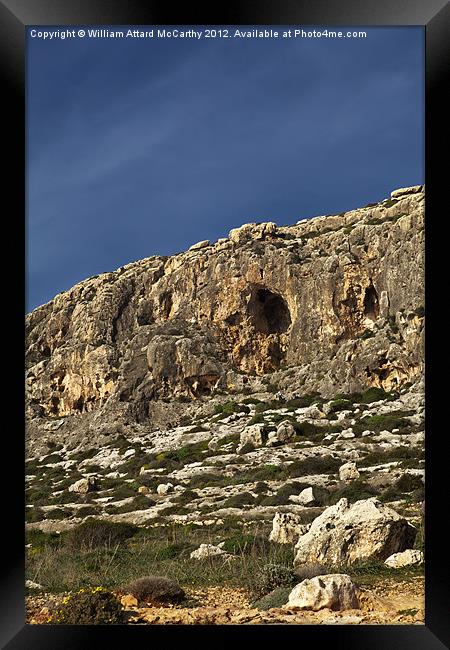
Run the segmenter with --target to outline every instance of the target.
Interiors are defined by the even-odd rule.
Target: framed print
[[[448,641],[444,535],[440,528],[445,480],[438,439],[445,396],[438,375],[444,335],[438,336],[446,295],[439,287],[445,241],[440,235],[445,103],[441,95],[448,73],[448,7],[444,2],[379,4],[343,2],[300,3],[185,11],[154,4],[8,2],[1,4],[1,56],[10,147],[6,192],[13,200],[16,241],[24,252],[24,284],[5,294],[5,300],[25,295],[25,333],[9,346],[16,351],[25,342],[25,392],[21,375],[14,384],[25,432],[8,435],[8,459],[18,466],[10,483],[2,609],[4,648],[86,648],[112,634],[194,642],[257,634],[286,633],[357,648],[396,647],[443,648]]]

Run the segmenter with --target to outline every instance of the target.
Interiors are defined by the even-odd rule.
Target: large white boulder
[[[311,562],[317,562],[324,565],[338,565],[357,562],[361,560],[376,559],[384,560],[393,554],[411,547],[417,531],[407,520],[392,509],[373,498],[358,501],[350,505],[345,497],[336,504],[327,508],[322,514],[313,521],[307,533],[301,536],[296,545],[295,566]]]
[[[304,580],[293,589],[290,594],[288,603],[283,607],[290,608],[296,608],[317,611],[326,608],[333,610],[340,610],[355,609],[359,608],[358,589],[349,576],[345,574],[328,574]]]
[[[272,530],[269,537],[269,540],[282,544],[292,544],[296,542],[299,536],[304,534],[307,530],[308,526],[302,523],[300,517],[291,513],[277,512],[274,517],[272,524]]]
[[[240,445],[242,446],[248,443],[253,445],[255,447],[262,446],[266,442],[267,438],[267,433],[266,428],[264,424],[255,424],[245,428],[240,435]]]
[[[157,487],[157,493],[161,495],[167,494],[174,491],[174,487],[172,483],[167,483],[165,484],[159,484]]]
[[[314,504],[316,500],[313,487],[308,487],[303,490],[297,495],[290,495],[288,499],[294,503],[306,506],[310,506]]]

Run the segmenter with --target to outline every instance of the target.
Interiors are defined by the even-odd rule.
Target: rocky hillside
[[[315,392],[331,398],[338,392],[357,392],[374,386],[393,391],[419,379],[423,370],[424,260],[424,192],[422,186],[395,190],[387,200],[342,214],[303,219],[294,225],[281,227],[273,223],[247,224],[214,243],[204,241],[173,257],[155,256],[85,280],[26,316],[26,349],[28,432],[30,449],[42,448],[48,438],[64,441],[68,438],[104,441],[118,422],[133,431],[171,427],[200,414],[206,414],[217,397],[223,394],[264,394],[268,389],[287,399]]]
[[[28,620],[35,623],[74,622],[76,599],[116,599],[130,623],[408,623],[423,623],[424,388],[423,383],[423,187],[396,190],[386,201],[343,214],[309,219],[281,228],[272,223],[245,225],[214,244],[204,241],[171,258],[153,257],[85,281],[27,316],[27,433],[26,488]],[[164,585],[179,596],[168,606],[161,589]]]

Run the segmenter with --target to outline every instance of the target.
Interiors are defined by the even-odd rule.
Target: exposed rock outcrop
[[[359,501],[349,505],[347,498],[341,498],[337,504],[329,507],[318,517],[313,522],[307,533],[299,538],[296,546],[295,567],[310,562],[317,562],[325,565],[338,566],[371,559],[384,560],[394,553],[403,551],[414,543],[416,529],[392,509],[374,498]]]
[[[62,436],[74,431],[110,429],[120,423],[150,422],[164,427],[218,391],[264,390],[260,377],[269,374],[271,382],[287,395],[316,391],[331,397],[338,391],[357,391],[374,385],[390,390],[417,379],[423,371],[423,219],[424,191],[420,186],[393,191],[391,199],[341,214],[309,219],[284,228],[272,223],[248,224],[230,232],[229,238],[210,244],[206,240],[173,257],[155,256],[85,280],[29,314],[26,319],[27,402],[30,438],[40,437],[54,419]]]

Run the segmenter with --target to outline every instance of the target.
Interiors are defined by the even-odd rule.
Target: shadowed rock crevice
[[[364,299],[364,312],[365,316],[374,321],[378,318],[380,312],[378,295],[376,290],[372,283],[366,288]]]
[[[253,287],[251,296],[248,307],[248,312],[251,323],[256,331],[265,334],[274,334],[286,332],[291,324],[291,319],[289,309],[285,301],[282,296],[267,289],[262,287]]]

